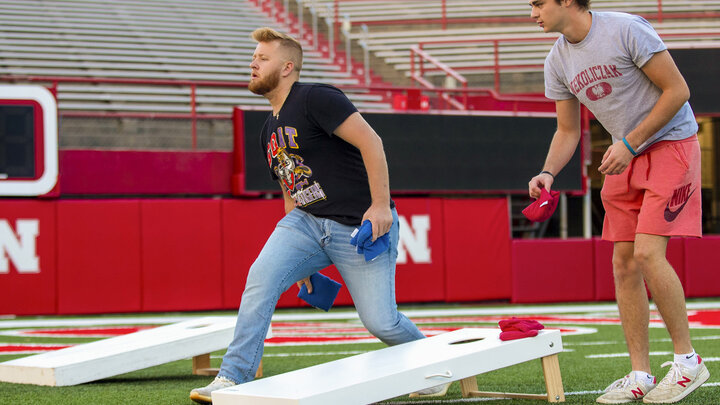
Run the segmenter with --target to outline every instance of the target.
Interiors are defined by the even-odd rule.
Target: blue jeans
[[[398,311],[395,299],[395,269],[399,231],[397,211],[392,210],[394,220],[390,232],[390,248],[370,262],[366,262],[363,255],[356,252],[356,247],[350,244],[351,233],[356,227],[344,225],[329,219],[319,218],[295,208],[280,221],[250,269],[240,305],[233,339],[225,355],[218,375],[240,384],[253,379],[263,353],[264,342],[274,309],[281,294],[298,281],[332,264],[336,266],[353,298],[355,307],[364,326],[375,336],[388,345],[397,345],[425,337],[410,320]]]

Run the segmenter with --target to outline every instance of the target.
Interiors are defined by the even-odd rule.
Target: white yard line
[[[65,326],[69,327],[86,326],[117,325],[163,324],[174,323],[199,318],[202,316],[162,316],[160,317],[132,317],[122,318],[118,317],[92,318],[84,318],[86,317],[55,319],[50,318],[42,319],[14,320],[6,321],[0,320],[0,328],[17,328],[40,327],[61,327]]]
[[[618,353],[598,354],[588,355],[584,357],[589,359],[592,358],[594,359],[597,358],[610,358],[625,357],[629,357],[629,355],[626,351],[625,353]],[[653,352],[649,352],[649,356],[668,356],[673,354],[673,352],[667,351],[655,351]],[[702,357],[701,355],[702,360],[706,362],[713,362],[720,361],[720,357]]]
[[[625,341],[618,341],[601,341],[579,342],[563,342],[563,346],[583,346],[606,345],[621,344],[625,344]],[[698,336],[692,337],[692,341],[707,340],[720,340],[720,335],[710,335],[708,336]],[[661,339],[651,339],[650,342],[653,343],[662,343],[671,342],[671,338],[663,338]]]
[[[443,404],[466,403],[481,402],[498,400],[498,398],[459,398],[461,399],[438,400],[403,401],[395,402],[380,402],[373,405],[383,404],[388,405],[406,405],[429,404]],[[584,391],[566,392],[564,396],[573,396],[595,394],[599,395],[605,391],[602,390],[593,390],[591,391]],[[720,382],[712,382],[703,384],[699,389],[720,386]]]
[[[364,350],[362,351],[345,351],[323,352],[304,352],[282,353],[264,353],[262,357],[302,357],[319,356],[354,355],[361,354],[369,352]],[[210,359],[219,359],[224,356],[214,355]]]
[[[584,346],[605,345],[610,345],[624,343],[626,342],[622,341],[596,341],[594,342],[563,342],[563,346]]]
[[[405,315],[412,318],[448,316],[480,316],[505,315],[512,316],[536,314],[554,314],[600,312],[617,312],[617,306],[613,304],[585,304],[581,305],[547,305],[525,306],[513,305],[494,307],[477,307],[446,309],[400,309]],[[206,315],[175,315],[140,317],[84,317],[56,319],[49,317],[37,319],[13,319],[5,320],[0,318],[0,328],[47,327],[76,326],[119,325],[134,324],[167,324],[189,320],[207,316],[236,316],[234,315]],[[321,312],[313,309],[309,309],[305,312],[299,313],[280,313],[273,315],[272,321],[276,322],[306,320],[310,321],[347,320],[359,319],[357,312],[353,310],[335,311],[328,313]],[[706,309],[720,309],[720,301],[688,303],[687,310]]]
[[[612,358],[625,357],[629,357],[629,354],[626,352],[622,353],[612,353],[600,354],[586,355],[585,358],[591,359],[600,358]],[[656,351],[652,352],[648,352],[650,356],[672,355],[674,353],[667,351]]]

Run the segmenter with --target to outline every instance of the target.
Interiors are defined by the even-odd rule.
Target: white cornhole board
[[[560,330],[542,330],[536,337],[505,341],[499,339],[500,330],[466,328],[424,339],[378,350],[254,381],[213,392],[212,397],[213,405],[325,405],[329,404],[362,405],[396,397],[447,382],[463,380],[463,394],[467,396],[485,396],[479,392],[467,388],[477,389],[474,376],[531,360],[551,356],[554,360],[562,349]],[[561,380],[559,393],[553,392],[552,397],[528,394],[524,397],[550,400],[563,398]],[[483,393],[497,396],[501,393]],[[559,379],[559,367],[556,374]]]
[[[59,350],[26,357],[0,363],[0,381],[18,383],[53,386],[64,386],[80,384],[150,367],[209,353],[227,348],[232,339],[236,322],[236,316],[225,316],[221,317],[205,317],[164,326],[75,346]],[[272,336],[269,329],[268,337]]]

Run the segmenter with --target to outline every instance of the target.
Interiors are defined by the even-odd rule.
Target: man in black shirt
[[[371,333],[387,344],[393,345],[420,339],[424,337],[414,324],[396,309],[394,285],[398,237],[398,217],[390,196],[387,164],[381,140],[343,93],[333,86],[298,82],[302,61],[302,48],[295,39],[268,28],[260,28],[251,35],[258,43],[251,65],[252,74],[248,89],[269,99],[272,108],[260,135],[260,147],[267,160],[270,175],[279,183],[283,193],[286,215],[278,224],[250,270],[240,306],[234,337],[223,360],[219,374],[209,386],[192,390],[190,398],[201,403],[210,402],[212,391],[252,380],[262,356],[264,341],[278,297],[294,283],[305,284],[311,294],[312,288],[309,278],[312,274],[334,263],[350,291],[361,321]],[[370,262],[350,244],[351,232],[365,220],[372,222],[372,241],[388,233],[389,247]],[[444,394],[448,388],[444,385],[419,394]]]

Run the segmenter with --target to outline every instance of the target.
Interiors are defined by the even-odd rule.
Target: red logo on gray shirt
[[[605,82],[601,82],[590,87],[586,90],[586,94],[588,98],[592,101],[596,101],[605,97],[612,93],[612,87],[609,83]]]

